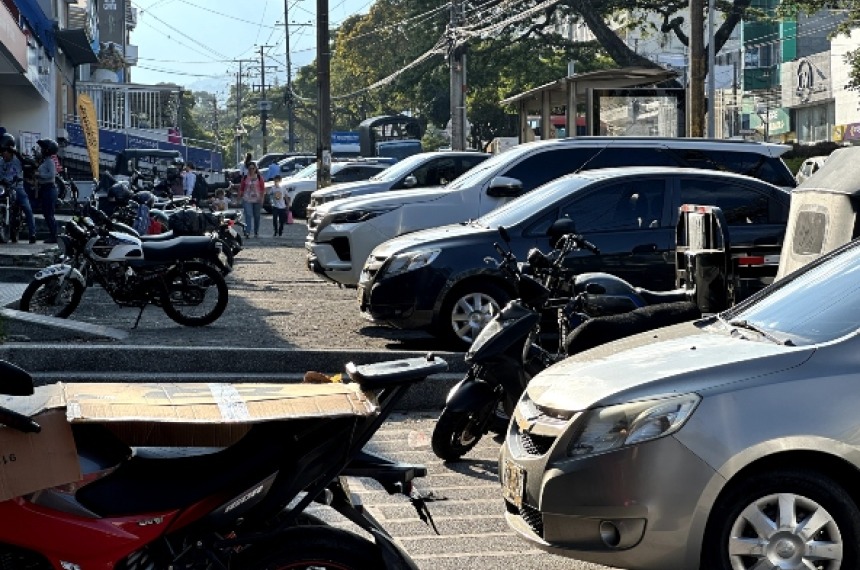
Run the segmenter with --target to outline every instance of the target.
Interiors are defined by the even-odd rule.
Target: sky
[[[286,36],[283,24],[286,0],[130,0],[138,15],[138,23],[130,35],[130,44],[138,46],[138,64],[131,69],[131,81],[142,84],[173,83],[194,90],[205,90],[216,94],[219,99],[226,99],[230,85],[234,85],[240,64],[235,60],[254,60],[242,63],[243,72],[253,65],[255,77],[259,76],[260,46],[265,46],[266,83],[283,85],[286,81]],[[294,78],[297,69],[312,62],[316,55],[317,0],[287,0],[289,13],[291,64]],[[374,0],[328,0],[330,28],[335,28],[350,15],[367,13]]]

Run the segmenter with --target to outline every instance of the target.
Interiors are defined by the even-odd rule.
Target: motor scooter
[[[473,448],[484,435],[491,431],[501,432],[506,425],[515,404],[532,377],[542,370],[572,354],[570,347],[582,343],[581,338],[571,345],[568,337],[595,317],[648,310],[648,317],[637,319],[638,328],[616,327],[612,333],[615,339],[644,330],[695,319],[701,314],[691,301],[692,293],[686,290],[655,292],[636,287],[615,276],[603,273],[588,273],[573,277],[564,269],[564,261],[571,253],[585,249],[598,255],[598,248],[576,233],[571,219],[562,219],[554,223],[548,232],[556,248],[547,256],[535,248],[529,252],[527,264],[519,264],[511,251],[494,244],[501,257],[500,268],[516,287],[519,297],[510,301],[476,337],[465,357],[469,369],[465,377],[450,390],[431,438],[433,452],[440,458],[447,461],[459,459]],[[541,324],[546,311],[556,310],[558,327],[555,344],[549,348]],[[509,241],[505,228],[499,227],[503,243]]]
[[[122,568],[127,570],[240,568],[244,569],[307,568],[341,570],[418,569],[409,556],[349,491],[347,477],[367,477],[378,481],[390,494],[406,495],[423,521],[433,524],[423,498],[413,487],[414,480],[427,474],[423,465],[396,463],[363,449],[409,388],[416,383],[447,368],[446,362],[430,354],[423,358],[411,358],[365,365],[347,364],[344,381],[355,382],[377,404],[377,414],[312,416],[303,419],[259,421],[235,444],[222,448],[130,448],[101,424],[71,424],[83,477],[80,482],[17,497],[0,503],[0,568],[26,568],[30,570],[57,570],[73,568]],[[25,398],[34,392],[30,374],[8,362],[0,361],[0,392]],[[30,417],[0,407],[0,425],[33,435],[33,445],[39,446],[40,425]],[[368,534],[370,538],[327,524],[308,510],[312,505],[331,507]]]

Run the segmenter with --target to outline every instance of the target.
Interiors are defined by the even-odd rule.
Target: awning
[[[55,31],[55,35],[58,46],[75,66],[88,63],[98,63],[98,58],[90,44],[84,29],[78,28]]]

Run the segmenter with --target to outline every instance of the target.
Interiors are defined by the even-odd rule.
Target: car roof
[[[586,137],[574,137],[544,140],[522,143],[511,148],[549,146],[559,146],[563,147],[572,146],[666,146],[670,148],[691,149],[724,150],[754,152],[771,156],[779,156],[791,149],[790,145],[774,143],[749,141],[733,139],[687,138],[669,137],[629,137],[590,136]]]
[[[666,166],[626,166],[600,169],[586,170],[566,175],[560,178],[576,178],[594,180],[594,181],[627,176],[668,175],[704,176],[731,179],[748,183],[752,181],[788,192],[789,190],[764,181],[760,179],[732,172],[707,169]]]

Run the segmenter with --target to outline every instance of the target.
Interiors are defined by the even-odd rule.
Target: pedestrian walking
[[[267,192],[270,194],[273,218],[273,224],[274,236],[278,237],[283,235],[284,226],[288,221],[287,217],[290,204],[290,200],[284,189],[280,185],[282,179],[279,173],[273,177],[273,184]]]
[[[57,243],[57,225],[55,217],[55,210],[58,193],[56,183],[57,171],[56,164],[51,157],[57,154],[60,146],[52,139],[41,139],[36,142],[40,149],[40,162],[36,172],[37,196],[40,202],[42,215],[47,225],[49,236],[43,243]]]
[[[226,197],[224,189],[219,188],[215,193],[214,197],[210,201],[210,209],[213,211],[226,211],[229,207],[229,201]]]
[[[248,167],[248,175],[240,182],[239,195],[240,200],[243,206],[246,222],[245,237],[250,237],[251,233],[255,237],[259,237],[262,204],[264,199],[264,194],[265,188],[263,178],[259,173],[256,163],[252,162]]]
[[[0,180],[6,191],[11,193],[11,199],[14,207],[20,208],[26,218],[29,234],[29,240],[31,244],[36,242],[36,232],[35,221],[30,201],[24,188],[23,181],[23,166],[19,155],[16,150],[14,136],[9,133],[4,133],[0,138]],[[15,227],[10,227],[10,239],[13,243],[17,242],[19,229],[16,223]]]
[[[266,181],[274,180],[275,176],[280,175],[280,165],[276,162],[272,162],[267,169],[265,177]]]
[[[184,195],[189,197],[193,196],[197,176],[194,171],[192,163],[186,163],[184,166],[184,170],[182,174],[182,186]]]

